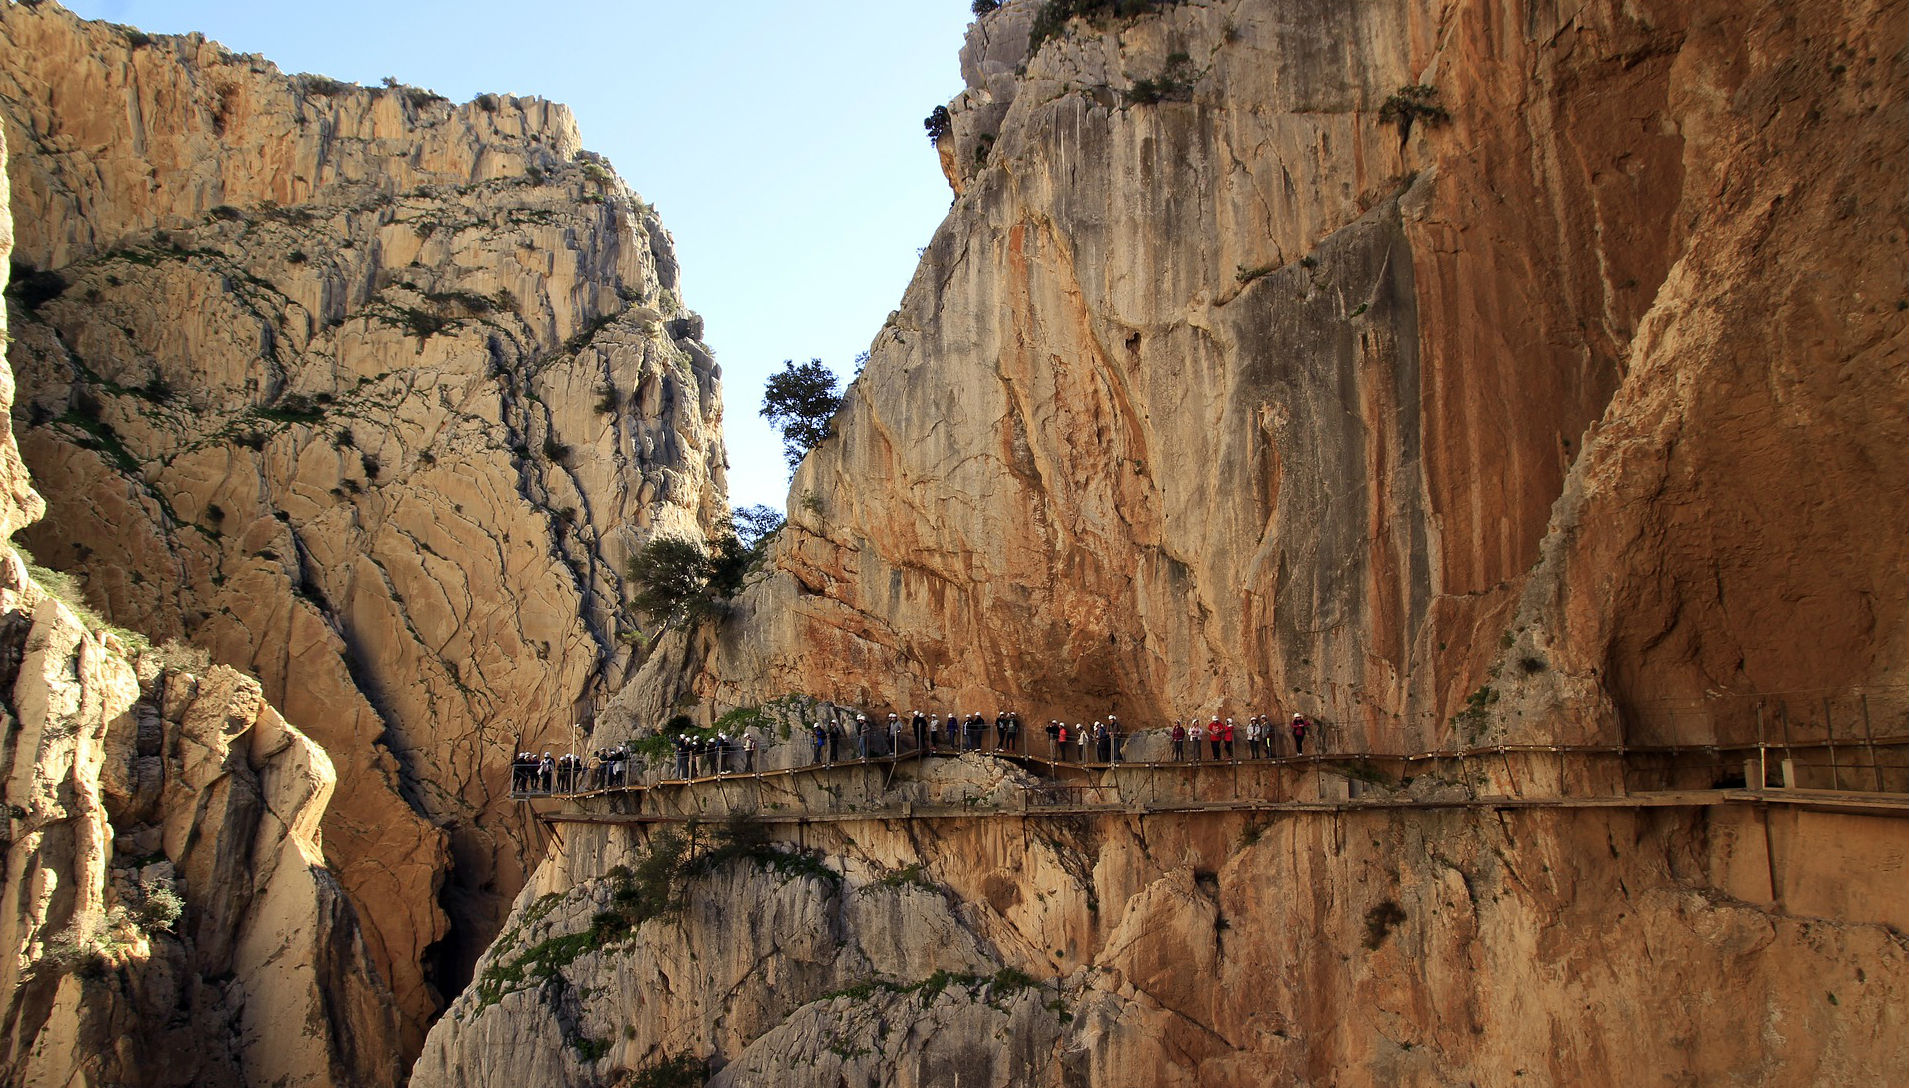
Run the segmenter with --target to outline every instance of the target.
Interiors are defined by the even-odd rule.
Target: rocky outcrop
[[[0,528],[9,537],[44,514],[44,500],[33,490],[30,475],[20,458],[9,411],[14,400],[15,386],[10,366],[0,366]],[[10,186],[6,171],[0,168],[0,286],[8,283],[14,246],[12,218],[10,214]],[[0,340],[11,343],[6,306],[0,305]],[[8,147],[4,128],[0,128],[0,165],[8,160]]]
[[[772,569],[709,649],[689,653],[690,691],[725,706],[802,690],[867,705],[1020,708],[1032,719],[1116,709],[1127,722],[1157,723],[1190,712],[1308,711],[1352,746],[1401,751],[1490,736],[1709,740],[1717,728],[1646,723],[1640,705],[1731,692],[1896,686],[1909,648],[1900,523],[1909,500],[1885,453],[1904,443],[1902,351],[1903,193],[1886,178],[1903,160],[1902,7],[1871,0],[1759,9],[1702,0],[1610,2],[1175,3],[1135,18],[1077,19],[1029,52],[1034,0],[1018,0],[977,21],[943,150],[960,194],[825,441],[800,468]],[[1815,260],[1821,238],[1843,239],[1828,264]],[[1849,302],[1823,305],[1818,276]]]
[[[322,858],[318,826],[336,781],[329,758],[263,700],[258,683],[222,666],[199,675],[167,665],[135,637],[92,627],[31,579],[22,558],[9,548],[0,557],[0,761],[8,823],[0,901],[0,991],[8,995],[0,1021],[0,1069],[9,1085],[397,1085],[402,1079],[399,1024],[352,907]],[[0,520],[14,530],[41,510],[10,433],[0,432]],[[12,234],[0,169],[0,260],[10,256]],[[12,388],[10,370],[0,365],[0,410]]]
[[[87,629],[68,608],[31,583],[17,554],[0,557],[0,637],[5,643],[5,793],[10,815],[4,883],[0,887],[0,989],[7,993],[0,1061],[9,1083],[28,1085],[395,1085],[402,1082],[397,1017],[359,929],[358,917],[322,858],[318,827],[336,779],[327,755],[264,702],[258,683],[220,666],[201,676],[162,666],[149,654],[134,661],[117,635]]]
[[[1904,820],[1742,808],[1558,809],[1042,816],[980,810],[973,818],[775,824],[789,838],[713,865],[665,867],[683,900],[677,909],[640,910],[661,849],[637,827],[569,824],[469,989],[435,1027],[411,1081],[420,1088],[522,1084],[612,1085],[670,1062],[715,1074],[711,1084],[1029,1085],[1504,1084],[1607,1082],[1620,1067],[1678,1073],[1698,1083],[1869,1083],[1909,1058],[1900,1022],[1909,955],[1892,861],[1909,843]],[[906,788],[949,797],[975,778],[969,756]]]
[[[457,989],[532,864],[530,830],[504,799],[508,758],[523,745],[563,744],[629,662],[636,628],[624,609],[623,559],[659,529],[695,535],[726,518],[717,369],[681,299],[671,240],[654,213],[581,146],[569,111],[541,100],[486,95],[460,106],[410,87],[363,88],[277,69],[194,36],[164,37],[78,20],[51,3],[0,9],[0,98],[17,152],[11,168],[21,262],[33,288],[13,297],[22,450],[50,501],[46,519],[24,537],[49,564],[85,574],[88,597],[114,620],[157,638],[184,637],[261,680],[269,701],[307,728],[338,764],[338,798],[325,815],[325,847],[397,997],[411,1050],[444,994]]]

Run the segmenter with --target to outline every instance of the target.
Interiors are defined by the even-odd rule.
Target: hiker
[[[1054,728],[1058,738],[1054,759],[1059,760],[1064,757],[1068,739],[1066,725],[1057,721]]]
[[[888,717],[888,731],[889,741],[888,756],[899,756],[901,749],[902,724],[897,713],[891,712]]]
[[[1171,731],[1171,737],[1173,760],[1177,762],[1184,760],[1184,748],[1187,734],[1182,720],[1176,718]]]
[[[871,727],[865,714],[858,714],[854,728],[857,752],[857,758],[864,761],[868,758]]]
[[[1110,712],[1107,719],[1107,727],[1109,742],[1109,762],[1120,762],[1121,756],[1122,734],[1117,716]]]
[[[758,748],[758,742],[753,732],[745,734],[743,740],[744,768],[746,773],[754,773],[756,769],[755,759]]]
[[[1086,763],[1086,757],[1088,734],[1085,728],[1080,723],[1076,723],[1074,734],[1076,741],[1077,754],[1076,761],[1082,763]]]
[[[840,719],[831,713],[827,720],[828,763],[833,764],[839,759],[839,746],[842,738],[843,730]]]
[[[961,739],[960,725],[955,714],[951,711],[947,716],[945,726],[946,745],[959,750]]]
[[[986,718],[978,712],[971,712],[966,723],[966,749],[972,751],[980,751],[982,746],[982,738],[986,725]]]
[[[1191,751],[1191,761],[1196,762],[1202,761],[1202,746],[1205,733],[1204,728],[1196,716],[1191,722],[1188,732]]]
[[[1062,729],[1061,723],[1055,719],[1051,719],[1044,730],[1049,739],[1050,745],[1050,759],[1057,759],[1060,734]]]
[[[1207,725],[1207,738],[1211,747],[1212,759],[1216,761],[1220,760],[1222,739],[1221,731],[1222,723],[1219,716],[1215,713]]]
[[[1097,762],[1106,763],[1110,761],[1111,749],[1108,728],[1104,722],[1096,720],[1093,726],[1093,731],[1095,746],[1095,757]]]
[[[1233,719],[1229,716],[1224,722],[1222,733],[1227,760],[1237,762],[1237,755],[1235,737],[1236,727]]]
[[[1311,723],[1303,714],[1295,713],[1292,718],[1289,728],[1293,738],[1296,755],[1304,755],[1304,745],[1307,733]]]
[[[827,736],[825,728],[822,721],[818,720],[811,726],[812,738],[814,753],[812,763],[819,764],[823,763]]]

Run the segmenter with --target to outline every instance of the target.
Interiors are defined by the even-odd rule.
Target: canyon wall
[[[623,560],[654,531],[698,534],[727,520],[717,368],[683,299],[671,240],[654,212],[581,146],[569,111],[545,101],[486,94],[460,106],[414,87],[365,88],[279,70],[211,42],[80,21],[51,3],[0,7],[0,106],[15,153],[10,166],[17,236],[11,360],[21,391],[13,412],[22,451],[48,501],[47,518],[22,536],[47,565],[83,574],[88,599],[112,620],[158,640],[185,638],[262,682],[266,698],[332,755],[339,794],[324,816],[324,847],[399,1004],[407,1052],[492,934],[540,849],[531,825],[504,798],[511,752],[566,743],[631,662],[636,626],[624,606]]]
[[[1647,741],[1741,739],[1749,715],[1704,716],[1705,696],[1893,690],[1877,716],[1900,722],[1909,604],[1901,578],[1909,501],[1892,453],[1905,447],[1904,283],[1904,9],[1878,0],[1754,7],[1701,0],[1424,0],[1172,3],[1139,18],[1076,19],[1030,52],[1034,0],[1018,0],[976,21],[942,152],[958,197],[825,440],[799,469],[771,567],[724,628],[647,677],[651,710],[689,693],[730,706],[801,690],[860,704],[1090,716],[1154,725],[1187,713],[1308,712],[1344,746],[1399,750],[1496,737]]]
[[[1740,1083],[1772,1086],[1880,1082],[1909,1059],[1909,917],[1897,892],[1909,821],[1751,806],[1619,809],[1449,809],[1020,816],[994,808],[1020,789],[1019,774],[972,755],[898,778],[892,799],[974,801],[976,816],[783,824],[757,829],[780,839],[720,863],[674,870],[680,906],[646,911],[659,831],[570,823],[469,988],[435,1026],[411,1080],[417,1088],[703,1083],[715,1085],[1062,1086],[1446,1085]],[[806,787],[803,804],[826,806],[865,798],[842,781]],[[660,1080],[667,1062],[695,1079]]]
[[[16,1085],[241,1086],[376,1086],[402,1083],[399,1023],[350,903],[323,862],[318,826],[337,779],[327,755],[264,702],[258,683],[222,666],[196,674],[167,664],[133,637],[90,625],[33,580],[19,553],[0,553],[0,775],[6,808],[5,868],[0,880],[0,1077]],[[0,520],[13,532],[41,510],[8,429],[0,425]],[[0,169],[0,260],[13,250],[4,171]],[[11,371],[0,365],[0,413],[12,399]]]
[[[1745,5],[1718,0],[1193,0],[1131,17],[1077,18],[1036,44],[1038,0],[1013,0],[976,20],[940,156],[957,199],[824,440],[799,468],[771,559],[721,624],[669,641],[619,699],[643,718],[690,698],[722,710],[800,691],[860,706],[1121,718],[1143,728],[1188,714],[1306,711],[1338,748],[1393,751],[1494,742],[1644,745],[1753,740],[1761,698],[1862,703],[1876,734],[1904,732],[1909,418],[1909,190],[1909,5],[1881,0]],[[1171,1084],[1868,1083],[1904,1063],[1903,819],[1773,805],[1589,803],[1616,780],[1558,770],[1547,804],[1490,804],[1497,790],[1423,774],[1386,810],[1154,813],[1019,816],[1013,773],[967,758],[927,773],[976,810],[972,819],[852,816],[870,798],[830,787],[762,813],[776,845],[676,869],[686,900],[657,908],[658,830],[574,823],[413,1071],[419,1085],[617,1084],[683,1070],[725,1084]],[[742,785],[704,792],[748,808]]]

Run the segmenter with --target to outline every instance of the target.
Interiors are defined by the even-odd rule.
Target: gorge
[[[85,601],[62,602],[22,552],[0,570],[8,787],[6,1079],[19,1084],[1154,1084],[1879,1083],[1909,1063],[1909,919],[1902,902],[1908,732],[1909,193],[1909,7],[1898,0],[1752,5],[1716,0],[1217,0],[1126,4],[1012,0],[978,5],[937,149],[955,201],[824,439],[794,473],[786,524],[721,617],[653,635],[627,560],[653,538],[710,539],[728,524],[720,380],[660,217],[588,150],[563,106],[498,94],[457,105],[414,87],[347,85],[186,38],[80,20],[51,2],[0,7],[0,89],[11,192],[10,429],[0,448],[0,519],[38,562],[81,579]],[[803,764],[814,698],[871,712],[1019,710],[1030,722],[1119,714],[1144,765],[1176,717],[1309,714],[1338,758],[1258,769],[1187,779],[966,755],[682,787],[655,743],[627,796],[528,804],[509,796],[513,752],[630,740],[689,726],[750,730],[778,772]],[[1778,715],[1806,750],[1839,727],[1876,781],[1814,802],[1758,764]],[[1058,782],[1109,803],[1030,812]]]

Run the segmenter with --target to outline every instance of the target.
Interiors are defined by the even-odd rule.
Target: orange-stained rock
[[[1487,738],[1697,740],[1752,731],[1751,703],[1733,702],[1727,731],[1704,701],[1729,694],[1895,688],[1909,654],[1907,489],[1891,452],[1909,446],[1902,287],[1909,260],[1901,185],[1902,6],[1871,0],[1768,9],[1706,0],[1385,2],[1346,6],[1312,3],[1176,4],[1137,18],[1076,21],[1016,67],[1035,2],[1008,3],[971,30],[949,140],[959,196],[825,441],[800,468],[771,565],[722,630],[654,661],[629,705],[651,715],[691,694],[726,708],[801,690],[874,707],[1019,708],[1032,720],[1118,711],[1128,723],[1156,724],[1190,713],[1309,712],[1338,747],[1408,750]],[[1400,91],[1424,83],[1438,111],[1404,127],[1380,116]],[[1898,722],[1900,697],[1872,710]]]

